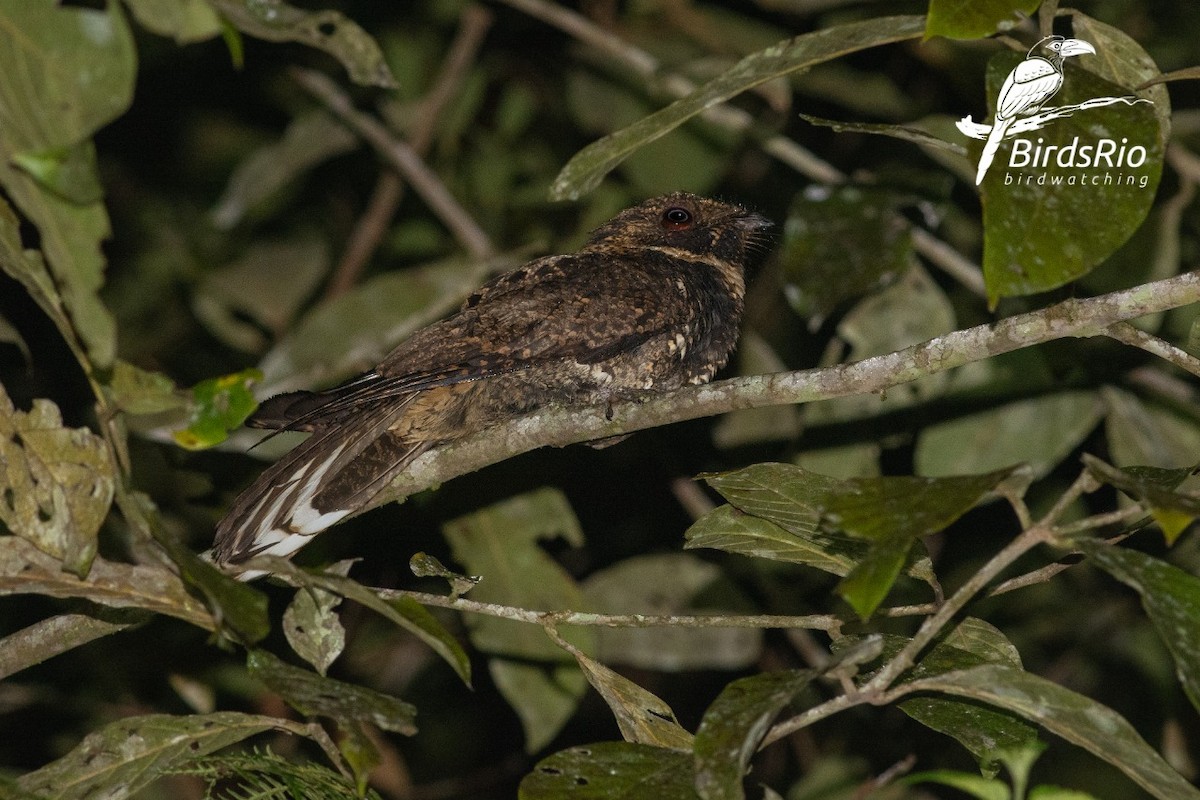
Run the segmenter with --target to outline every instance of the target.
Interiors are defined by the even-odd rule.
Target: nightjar
[[[289,556],[321,531],[362,508],[415,458],[430,448],[475,433],[495,423],[550,405],[593,405],[710,381],[734,348],[743,309],[745,261],[756,238],[771,223],[738,206],[685,193],[673,193],[631,207],[595,230],[577,253],[539,258],[500,276],[471,294],[453,316],[416,332],[368,373],[330,390],[280,394],[265,401],[246,424],[262,429],[310,431],[312,435],[267,469],[237,499],[217,527],[213,555],[218,563],[235,564],[260,554]]]

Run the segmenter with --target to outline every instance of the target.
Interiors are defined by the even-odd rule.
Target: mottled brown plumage
[[[493,280],[469,296],[457,313],[414,334],[367,374],[328,391],[283,394],[266,400],[247,424],[263,428],[312,431],[312,436],[267,470],[239,497],[218,527],[213,554],[218,562],[235,563],[261,553],[290,555],[316,533],[366,505],[396,474],[427,448],[472,434],[500,421],[552,404],[590,405],[709,381],[726,361],[736,339],[744,295],[743,268],[749,246],[769,222],[737,206],[677,192],[630,208],[593,232],[584,247],[572,254],[540,258]]]

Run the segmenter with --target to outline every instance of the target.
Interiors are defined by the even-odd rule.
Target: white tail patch
[[[319,463],[305,463],[287,479],[265,494],[245,516],[243,535],[248,535],[247,551],[255,555],[290,556],[306,544],[309,538],[339,521],[350,513],[350,509],[336,509],[320,513],[313,504],[313,499],[322,486],[324,477],[336,463],[345,447],[344,443],[330,453]]]

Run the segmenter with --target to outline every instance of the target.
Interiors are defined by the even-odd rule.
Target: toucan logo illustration
[[[1002,142],[1018,134],[1039,129],[1053,121],[1070,116],[1077,111],[1123,102],[1127,104],[1150,101],[1132,97],[1098,97],[1075,105],[1052,107],[1045,106],[1060,90],[1064,82],[1063,64],[1066,58],[1096,53],[1094,46],[1087,41],[1054,35],[1044,38],[1030,49],[1025,60],[1016,66],[1006,78],[997,97],[993,122],[990,126],[973,122],[970,116],[958,121],[957,126],[964,135],[986,141],[977,167],[976,184],[981,184]]]

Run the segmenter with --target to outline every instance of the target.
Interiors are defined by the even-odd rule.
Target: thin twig
[[[1086,469],[1076,479],[1066,491],[1058,497],[1051,509],[1039,520],[1038,525],[1047,528],[1055,525],[1068,508],[1081,496],[1096,490],[1100,484]]]
[[[951,620],[1002,571],[1035,546],[1049,539],[1050,529],[1036,527],[1024,531],[994,556],[931,615],[924,620],[917,632],[874,676],[855,692],[837,696],[794,717],[774,725],[763,739],[763,747],[832,714],[865,702],[876,703],[883,702],[887,697],[887,691],[898,678],[915,664],[918,657],[936,638]]]
[[[324,293],[325,299],[331,299],[345,293],[356,284],[386,233],[403,194],[403,183],[397,173],[389,168],[380,172],[365,211],[360,216],[348,238],[342,256],[333,271]]]
[[[955,279],[968,290],[978,296],[983,297],[987,295],[983,274],[979,266],[963,256],[954,248],[922,228],[913,227],[911,232],[914,249],[931,263]]]
[[[437,126],[443,112],[462,84],[491,24],[492,14],[481,6],[471,5],[464,9],[460,18],[460,26],[432,86],[421,101],[410,139],[413,150],[422,158],[426,155],[432,143]],[[395,170],[388,169],[381,171],[366,209],[348,238],[345,249],[325,292],[327,298],[342,294],[355,284],[385,235],[404,194],[404,184]]]
[[[1133,505],[1123,509],[1093,516],[1058,527],[1057,532],[1058,536],[1066,537],[1092,530],[1113,525],[1124,524],[1135,518],[1145,515],[1145,509],[1138,505]]]
[[[484,260],[494,255],[495,250],[488,236],[459,204],[436,173],[426,165],[410,144],[394,136],[388,128],[374,116],[357,110],[348,95],[332,80],[322,73],[294,67],[290,72],[298,84],[329,108],[335,115],[373,147],[379,155],[389,162],[447,227],[459,242],[475,260]]]
[[[539,611],[436,594],[401,590],[372,588],[383,599],[408,598],[421,604],[486,615],[546,626],[569,625],[604,627],[777,628],[804,628],[830,631],[839,629],[843,621],[832,615],[810,615],[804,616],[717,614],[688,615],[606,614],[571,611]]]
[[[1109,327],[1105,332],[1107,336],[1124,343],[1138,348],[1159,357],[1192,374],[1200,377],[1200,360],[1178,347],[1158,337],[1141,330],[1125,322],[1118,322]]]

